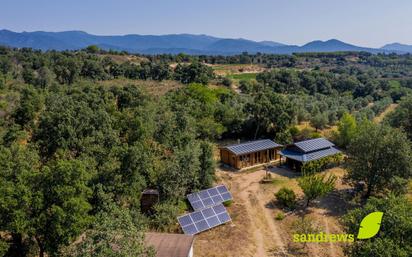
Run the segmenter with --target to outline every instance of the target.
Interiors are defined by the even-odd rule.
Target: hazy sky
[[[111,34],[163,34],[182,33],[205,34],[222,37],[241,38],[256,40],[271,40],[291,44],[302,44],[317,39],[323,40],[335,38],[351,43],[365,46],[378,47],[391,42],[399,42],[412,44],[412,0],[0,0],[0,28],[18,31],[30,31],[41,30],[48,31],[81,30],[94,34],[106,35]]]

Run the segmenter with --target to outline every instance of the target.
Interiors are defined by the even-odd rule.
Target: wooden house
[[[281,156],[285,157],[287,166],[292,169],[300,172],[302,165],[308,162],[316,160],[337,154],[341,152],[337,149],[333,143],[324,138],[315,138],[317,139],[312,139],[294,143],[288,145],[280,152]]]
[[[221,162],[230,166],[237,169],[241,169],[261,164],[269,163],[276,160],[280,159],[279,151],[283,146],[268,139],[263,140],[258,140],[244,143],[221,147],[220,150],[220,156]]]
[[[149,232],[145,234],[145,245],[150,246],[154,248],[156,252],[156,257],[193,257],[193,253],[194,237],[193,235],[173,234],[163,233],[157,233]]]

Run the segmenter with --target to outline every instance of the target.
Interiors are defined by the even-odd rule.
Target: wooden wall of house
[[[226,164],[231,166],[237,169],[240,169],[255,165],[267,163],[271,161],[278,160],[280,159],[279,150],[274,148],[272,149],[251,153],[246,154],[237,156],[231,152],[226,149],[222,148],[220,152],[221,161]]]

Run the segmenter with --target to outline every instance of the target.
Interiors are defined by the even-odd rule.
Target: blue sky
[[[302,44],[317,39],[323,40],[335,38],[351,43],[365,46],[378,47],[391,42],[399,42],[412,44],[412,0],[406,0],[69,0],[2,0],[0,4],[0,27],[16,31],[30,31],[41,30],[48,31],[81,30],[94,34],[106,35],[113,34],[167,34],[182,33],[205,34],[222,37],[245,38],[255,40],[271,40],[291,44]]]

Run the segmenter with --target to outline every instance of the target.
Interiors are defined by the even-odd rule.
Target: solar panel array
[[[229,200],[232,200],[232,196],[225,185],[220,185],[213,188],[208,189],[187,195],[187,197],[194,210],[199,210],[222,203]]]
[[[196,211],[195,212],[178,217],[178,221],[183,230],[185,234],[193,235],[231,221],[231,219],[225,208],[221,203],[217,205],[213,206]]]
[[[283,146],[281,145],[276,143],[271,140],[267,139],[263,139],[265,140],[259,140],[235,145],[227,146],[226,148],[235,154],[238,155],[255,152],[274,148],[279,147]]]
[[[281,155],[301,162],[306,162],[316,160],[325,157],[333,155],[342,152],[335,148],[336,147],[332,147],[330,148],[324,149],[308,153],[304,153],[293,151],[288,150],[286,149],[282,151],[281,150]]]
[[[329,156],[337,154],[342,152],[337,149],[333,147],[330,148],[313,152],[309,153],[304,155],[304,162],[316,160]]]
[[[306,153],[318,150],[332,147],[334,144],[324,138],[315,138],[317,139],[312,139],[294,143],[296,146]]]

